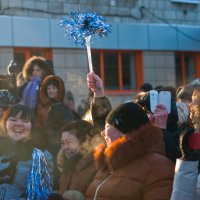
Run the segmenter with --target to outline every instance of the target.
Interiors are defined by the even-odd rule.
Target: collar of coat
[[[112,170],[115,170],[124,166],[132,162],[142,156],[146,153],[150,152],[154,152],[162,154],[165,154],[163,138],[162,137],[162,133],[160,129],[152,125],[146,125],[133,132],[132,134],[127,134],[121,137],[116,140],[108,147],[104,146],[106,145],[101,145],[95,150],[94,155],[97,169],[101,169],[106,166],[107,167]]]

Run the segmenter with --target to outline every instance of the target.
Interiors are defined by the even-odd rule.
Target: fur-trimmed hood
[[[50,81],[54,81],[57,82],[58,86],[58,94],[56,98],[55,99],[56,102],[60,102],[63,101],[64,96],[65,92],[65,88],[63,80],[59,77],[54,75],[50,75],[46,77],[42,82],[39,93],[41,103],[44,105],[47,104],[53,100],[50,100],[47,95],[47,85],[48,85]]]
[[[36,65],[37,65],[43,70],[44,74],[42,78],[42,79],[49,75],[53,75],[54,73],[50,66],[47,63],[44,57],[38,56],[32,56],[32,57],[28,59],[24,65],[22,70],[23,76],[25,79],[25,80],[29,81],[30,80],[32,76],[33,66]]]
[[[121,137],[115,141],[109,146],[107,147],[104,145],[100,145],[96,150],[94,154],[95,159],[97,168],[99,169],[106,166],[111,170],[115,170],[124,166],[132,162],[145,154],[149,152],[153,152],[163,154],[164,156],[165,152],[164,147],[164,142],[162,137],[162,133],[160,129],[152,125],[144,125],[133,133],[128,135],[128,134]]]

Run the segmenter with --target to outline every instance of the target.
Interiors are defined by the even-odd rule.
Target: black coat
[[[60,148],[61,134],[61,130],[64,125],[71,121],[75,120],[74,116],[70,108],[66,106],[62,103],[53,103],[49,111],[48,117],[46,125],[44,129],[46,133],[47,141],[47,150],[51,151],[49,152],[56,156]]]

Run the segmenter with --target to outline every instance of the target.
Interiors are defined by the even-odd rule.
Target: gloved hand
[[[180,139],[180,148],[182,155],[182,159],[184,160],[191,161],[195,161],[199,160],[200,156],[200,150],[194,150],[189,147],[189,139],[190,135],[194,134],[194,129],[190,129],[186,131],[187,132],[181,134]]]

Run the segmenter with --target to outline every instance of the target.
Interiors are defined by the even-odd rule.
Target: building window
[[[117,51],[111,50],[113,51],[105,50],[92,50],[92,60],[95,73],[97,73],[102,79],[104,83],[105,89],[107,93],[116,93],[114,92],[121,93],[125,93],[135,91],[137,91],[143,82],[142,58],[142,54],[141,52],[129,51]]]
[[[44,57],[51,66],[49,66],[53,68],[52,57],[52,51],[51,49],[41,48],[14,48],[14,60],[16,61],[18,65],[18,69],[17,73],[19,73],[22,69],[26,61],[27,60],[31,57],[35,55],[36,56],[40,56]]]
[[[175,58],[176,82],[176,86],[178,87],[182,85],[187,84],[194,80],[195,78],[200,77],[200,66],[199,62],[200,58],[200,54],[198,53],[191,53],[183,52],[179,52],[175,54]]]

